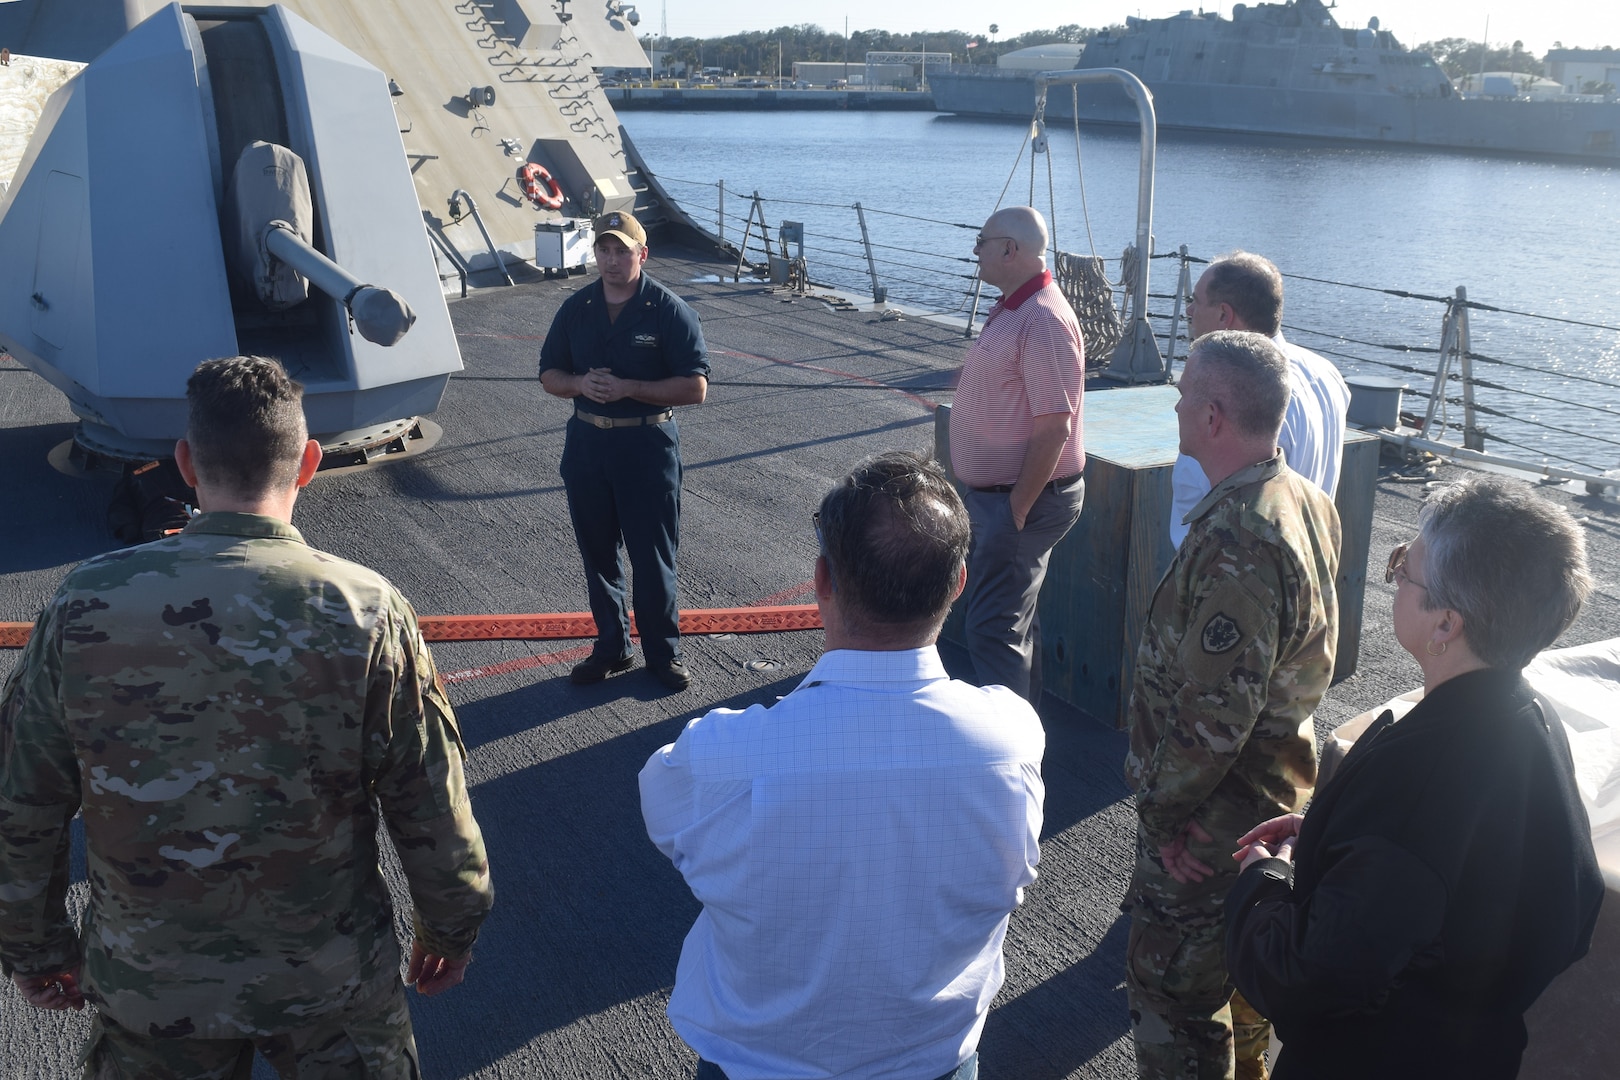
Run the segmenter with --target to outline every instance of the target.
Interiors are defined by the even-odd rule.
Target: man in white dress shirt
[[[676,742],[654,753],[640,775],[643,813],[650,837],[681,873],[704,908],[685,941],[667,1014],[675,1030],[699,1055],[698,1080],[835,1077],[851,1080],[970,1080],[977,1075],[976,1047],[992,1000],[1003,981],[1002,946],[1010,914],[1035,876],[1044,791],[1040,773],[1045,733],[1030,705],[1004,686],[976,687],[947,677],[934,644],[945,615],[963,586],[970,527],[964,505],[938,466],[914,455],[894,452],[867,459],[826,495],[815,520],[820,550],[813,573],[827,650],[796,690],[772,706],[716,710],[688,724]]]
[[[1286,341],[1281,332],[1283,285],[1281,274],[1269,259],[1239,250],[1213,260],[1200,277],[1186,311],[1192,339],[1217,330],[1252,331],[1270,336],[1290,361],[1290,397],[1278,441],[1289,467],[1314,483],[1331,498],[1336,494],[1350,394],[1344,378],[1330,362],[1313,352]],[[1197,461],[1179,454],[1173,468],[1173,501],[1169,527],[1172,545],[1178,549],[1190,527],[1182,520],[1212,488]]]

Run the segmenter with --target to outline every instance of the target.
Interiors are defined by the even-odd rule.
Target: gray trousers
[[[1079,519],[1084,495],[1084,482],[1082,477],[1061,488],[1048,483],[1032,507],[1021,531],[1013,526],[1008,493],[970,490],[964,495],[973,530],[968,561],[963,629],[979,685],[1005,685],[1038,706],[1041,691],[1039,622],[1036,604],[1052,549]]]

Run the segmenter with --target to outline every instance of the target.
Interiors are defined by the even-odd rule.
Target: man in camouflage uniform
[[[1244,1075],[1262,1076],[1269,1025],[1253,1014],[1246,1024],[1225,968],[1222,904],[1239,870],[1231,856],[1237,837],[1267,818],[1300,809],[1315,785],[1316,761],[1312,712],[1330,682],[1337,634],[1336,574],[1341,530],[1333,503],[1319,489],[1289,469],[1275,443],[1289,394],[1288,361],[1268,338],[1252,332],[1220,331],[1197,339],[1188,357],[1177,406],[1182,451],[1199,462],[1214,488],[1190,513],[1191,530],[1154,596],[1139,648],[1129,710],[1130,750],[1124,771],[1137,796],[1138,823],[1136,867],[1122,907],[1133,918],[1127,949],[1127,988],[1140,1077],[1149,1078],[1231,1078],[1234,1074],[1234,1010],[1240,1013],[1236,1060]]]
[[[57,1009],[99,1006],[84,1055],[86,1077],[249,1077],[255,1048],[283,1075],[419,1076],[388,891],[378,869],[378,809],[410,883],[416,917],[408,979],[427,995],[459,984],[492,896],[483,842],[467,797],[460,734],[409,605],[389,583],[370,570],[310,549],[290,523],[293,504],[318,467],[321,447],[307,437],[299,387],[270,359],[236,358],[204,362],[189,381],[190,423],[175,458],[205,512],[174,537],[90,560],[71,572],[42,615],[0,702],[0,963],[32,1005]],[[69,823],[82,807],[91,893],[82,933],[68,917]]]

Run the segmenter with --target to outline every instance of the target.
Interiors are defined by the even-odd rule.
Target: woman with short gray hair
[[[1464,663],[1519,671],[1572,623],[1593,584],[1586,563],[1585,534],[1567,511],[1535,494],[1526,484],[1484,475],[1472,481],[1440,487],[1420,509],[1418,539],[1392,553],[1385,581],[1407,578],[1412,547],[1422,544],[1425,585],[1418,593],[1419,605],[1424,612],[1454,610],[1461,616],[1461,651],[1450,663],[1431,659],[1435,654],[1424,644],[1422,656],[1414,652],[1429,685],[1432,673]],[[1444,658],[1451,646],[1442,634],[1434,640]],[[1410,653],[1415,647],[1401,641]]]
[[[1418,537],[1391,552],[1384,579],[1395,586],[1393,617],[1397,640],[1424,672],[1424,697],[1398,724],[1389,710],[1364,734],[1305,814],[1272,819],[1239,840],[1243,873],[1226,900],[1228,962],[1235,985],[1274,1025],[1283,1046],[1273,1077],[1514,1077],[1527,1039],[1522,1015],[1553,978],[1586,952],[1604,890],[1562,723],[1521,677],[1523,667],[1572,623],[1591,587],[1583,532],[1568,512],[1515,481],[1483,476],[1436,490],[1420,512]]]

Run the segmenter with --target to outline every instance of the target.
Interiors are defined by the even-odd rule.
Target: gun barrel
[[[361,281],[296,235],[287,224],[276,220],[267,227],[264,236],[264,247],[274,257],[286,263],[320,290],[343,304],[363,337],[379,345],[391,346],[399,341],[415,322],[416,316],[406,301],[391,290],[374,287]]]
[[[284,223],[274,222],[267,228],[264,238],[265,248],[277,258],[289,265],[318,289],[337,300],[344,301],[356,289],[366,285],[319,251],[303,241]]]

